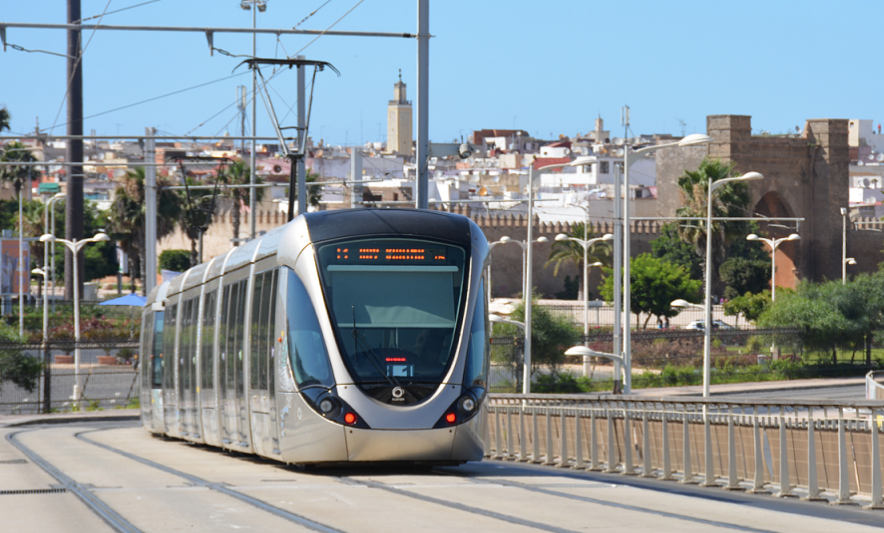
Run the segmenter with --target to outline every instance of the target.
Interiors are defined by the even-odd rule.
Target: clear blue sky
[[[686,123],[687,133],[705,131],[706,114],[749,114],[754,129],[784,134],[809,118],[869,118],[882,123],[879,53],[883,37],[884,4],[880,2],[766,1],[716,2],[668,2],[635,0],[631,2],[435,0],[431,2],[430,87],[430,134],[433,141],[448,141],[479,128],[520,128],[542,137],[589,132],[597,115],[618,135],[620,106],[630,105],[634,133],[681,133],[680,118]],[[193,34],[99,31],[92,36],[84,57],[84,115],[88,116],[230,75],[239,59],[209,54],[205,36]],[[326,35],[301,52],[309,58],[329,61],[342,71],[340,79],[328,71],[318,76],[311,135],[338,144],[386,140],[386,106],[400,67],[412,101],[416,95],[416,42],[404,39],[332,37]],[[86,120],[85,128],[106,135],[142,134],[146,125],[174,134],[212,135],[240,131],[233,107],[207,120],[233,102],[236,85],[251,85],[247,69],[242,67],[240,77]],[[10,50],[0,54],[0,103],[10,108],[13,132],[32,132],[37,116],[42,128],[64,123],[65,60],[61,57]],[[251,27],[251,14],[239,8],[239,0],[163,0],[105,17],[106,24],[238,27]],[[336,30],[416,32],[416,0],[365,0],[335,26]],[[65,0],[5,1],[0,9],[0,22],[66,22]],[[268,0],[268,10],[257,18],[261,28],[291,28],[327,0]],[[64,53],[66,36],[63,31],[8,29],[6,41],[28,48]],[[314,37],[283,35],[279,48],[275,36],[258,36],[258,56],[294,54]],[[359,0],[332,0],[300,28],[326,29],[355,5]],[[217,33],[214,45],[237,55],[251,52],[251,37]],[[290,104],[295,103],[295,71],[282,74],[270,84]],[[108,0],[83,0],[83,18],[102,14]],[[258,103],[258,134],[272,135],[262,103]],[[148,0],[111,0],[109,12]],[[276,109],[284,116],[288,108],[274,92]]]

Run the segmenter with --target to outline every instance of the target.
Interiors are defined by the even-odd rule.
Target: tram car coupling
[[[434,211],[386,209],[360,209],[309,213],[187,271],[151,291],[143,313],[141,383],[142,424],[151,432],[290,463],[397,462],[457,463],[482,459],[484,451],[485,405],[489,367],[489,332],[486,274],[489,245],[481,230],[466,216]]]

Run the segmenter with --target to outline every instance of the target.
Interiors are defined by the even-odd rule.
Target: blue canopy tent
[[[146,301],[146,297],[145,297],[132,293],[122,297],[100,303],[101,306],[130,306],[143,307]]]

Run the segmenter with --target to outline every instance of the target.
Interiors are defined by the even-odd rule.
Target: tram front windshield
[[[361,384],[380,383],[439,383],[445,375],[453,356],[464,291],[464,271],[467,257],[464,249],[455,246],[411,239],[368,239],[342,242],[321,246],[318,254],[324,291],[341,353],[355,381]]]

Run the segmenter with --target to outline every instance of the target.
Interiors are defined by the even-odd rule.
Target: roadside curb
[[[22,420],[12,420],[8,422],[4,421],[4,417],[0,417],[0,428],[9,427],[22,427],[35,425],[79,423],[88,422],[105,422],[136,421],[140,419],[141,414],[139,409],[129,413],[117,413],[111,412],[86,415],[35,415],[32,417],[22,417]]]
[[[802,383],[803,380],[797,380],[781,382],[772,381],[768,382],[756,382],[752,383],[770,383],[771,387],[762,387],[725,391],[715,391],[715,385],[711,386],[710,396],[714,397],[735,396],[763,392],[773,392],[794,391],[864,385],[864,378],[845,378],[836,383],[817,382],[813,383]],[[693,386],[697,390],[677,391],[668,388],[640,389],[648,392],[638,393],[633,390],[633,396],[660,396],[689,397],[702,396],[702,386]]]

